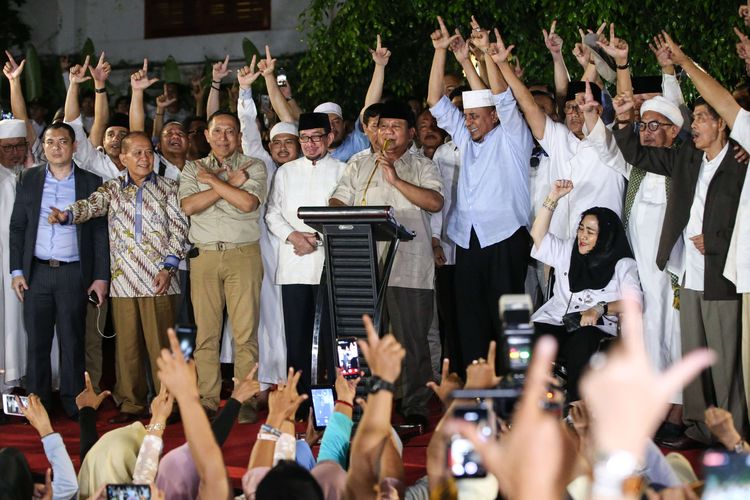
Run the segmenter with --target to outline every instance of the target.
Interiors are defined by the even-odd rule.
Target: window
[[[270,0],[146,0],[145,5],[145,39],[247,31],[269,30],[271,26],[270,12]]]

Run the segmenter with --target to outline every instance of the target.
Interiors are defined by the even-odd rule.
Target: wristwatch
[[[162,266],[160,270],[161,271],[167,271],[170,276],[170,277],[174,277],[177,272],[177,267],[173,266]]]
[[[596,303],[595,308],[601,317],[607,315],[608,311],[608,303],[605,301],[601,301],[601,302]]]
[[[373,376],[371,379],[368,391],[368,394],[374,394],[382,390],[386,390],[395,395],[395,384],[385,381],[378,376]]]

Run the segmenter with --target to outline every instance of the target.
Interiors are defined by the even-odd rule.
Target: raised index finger
[[[7,49],[5,52],[5,53],[9,61],[10,62],[11,62],[14,67],[16,64],[15,60],[12,55]]]
[[[610,44],[615,38],[615,25],[616,24],[612,23],[610,25]]]
[[[381,48],[381,38],[380,34],[377,34],[377,39],[376,50],[380,50]]]
[[[104,51],[102,51],[99,58],[97,65],[97,66],[101,66],[104,64],[105,60],[105,55]]]
[[[553,21],[550,28],[550,35],[554,33],[555,33],[556,25],[557,20],[553,20]]]
[[[170,345],[170,349],[175,359],[184,359],[180,356],[176,355],[182,352],[181,351],[175,330],[172,328],[168,328],[167,333]]]
[[[229,55],[227,54],[224,61],[223,62],[223,66],[225,69],[228,65],[229,59]]]
[[[143,64],[142,69],[144,72],[144,74],[147,73],[148,69],[148,62],[147,58],[144,58],[144,60]]]
[[[269,62],[272,58],[271,57],[270,49],[268,45],[265,45],[265,48],[266,58]]]
[[[437,16],[438,24],[439,22],[439,27],[441,32],[444,36],[448,36],[448,31],[441,16]]]
[[[363,322],[367,335],[367,342],[369,347],[373,347],[375,345],[379,342],[378,334],[375,330],[372,320],[369,315],[365,314],[362,317]]]
[[[597,35],[601,35],[606,26],[606,21],[599,26],[599,27],[596,32]]]

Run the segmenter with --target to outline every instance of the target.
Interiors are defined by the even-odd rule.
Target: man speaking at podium
[[[394,207],[397,220],[405,227],[416,232],[416,237],[410,241],[401,241],[396,254],[386,293],[386,305],[393,333],[407,351],[400,382],[401,412],[409,423],[427,425],[427,403],[432,393],[425,385],[431,378],[430,356],[427,337],[433,314],[434,267],[431,244],[430,213],[440,211],[443,204],[442,190],[443,182],[437,167],[430,159],[409,150],[415,131],[415,118],[408,105],[396,101],[383,104],[378,125],[376,152],[361,157],[349,163],[330,200],[331,206],[367,206],[388,205]],[[379,257],[384,259],[383,244],[379,243]]]

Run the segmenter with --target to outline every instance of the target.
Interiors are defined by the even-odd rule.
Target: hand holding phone
[[[352,337],[343,338],[337,339],[337,345],[338,365],[342,372],[342,375],[347,379],[354,379],[360,377],[360,367],[358,346],[356,338]]]
[[[314,422],[313,423],[315,430],[324,430],[327,426],[330,419],[334,411],[335,399],[333,387],[329,385],[319,385],[310,387],[310,399],[312,403],[313,415]]]
[[[9,394],[3,394],[3,410],[5,414],[12,416],[18,416],[23,417],[24,415],[19,406],[15,395]],[[26,408],[29,404],[28,397],[24,396],[19,396],[22,405]]]
[[[129,500],[133,499],[142,500],[150,500],[151,496],[151,490],[149,485],[123,484],[108,484],[106,487],[107,500]]]
[[[185,361],[192,360],[196,344],[197,328],[195,325],[189,324],[176,324],[175,329],[176,334],[180,347],[181,351],[184,357]]]
[[[482,463],[481,458],[470,441],[458,434],[454,434],[451,438],[448,450],[448,468],[456,479],[487,477],[487,471]],[[454,417],[462,419],[467,422],[477,425],[482,435],[488,439],[495,433],[490,419],[495,417],[486,407],[480,406],[474,407],[459,407],[454,410]]]

